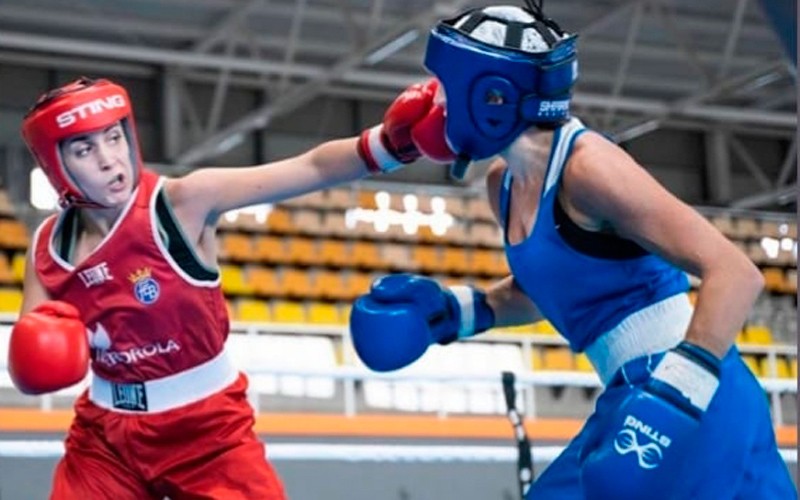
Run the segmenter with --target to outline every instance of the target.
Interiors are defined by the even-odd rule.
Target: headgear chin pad
[[[526,129],[535,124],[557,125],[569,119],[571,90],[577,78],[576,35],[566,34],[551,20],[544,17],[542,13],[513,6],[499,6],[470,10],[452,19],[439,22],[431,31],[428,40],[424,64],[442,84],[446,98],[446,137],[449,145],[459,156],[461,175],[470,161],[491,157],[506,148]]]
[[[42,95],[23,120],[22,135],[29,149],[49,180],[59,197],[59,204],[63,207],[71,205],[95,207],[104,206],[88,198],[70,174],[63,161],[60,149],[61,142],[72,136],[100,131],[120,121],[130,146],[134,179],[132,185],[137,186],[140,177],[141,163],[130,97],[123,87],[104,79],[95,80],[84,77]]]

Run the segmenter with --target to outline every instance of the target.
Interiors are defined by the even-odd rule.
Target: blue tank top
[[[536,305],[540,311],[566,339],[574,351],[581,352],[600,336],[614,328],[629,315],[664,299],[690,289],[686,274],[660,257],[647,252],[633,242],[616,237],[597,233],[599,237],[612,238],[622,246],[635,247],[639,252],[628,252],[628,256],[600,256],[575,248],[557,228],[556,213],[561,209],[557,200],[557,192],[563,170],[571,153],[576,138],[588,129],[578,120],[574,118],[555,131],[537,216],[532,233],[524,240],[512,246],[504,236],[506,256],[515,280],[519,286]],[[507,229],[512,177],[506,169],[500,191],[500,213],[502,226]]]

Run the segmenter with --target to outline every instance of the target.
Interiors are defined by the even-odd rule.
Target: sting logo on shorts
[[[133,282],[134,294],[139,302],[145,305],[153,304],[158,298],[160,294],[160,285],[152,276],[152,272],[150,268],[145,267],[140,269],[128,276],[129,281]]]

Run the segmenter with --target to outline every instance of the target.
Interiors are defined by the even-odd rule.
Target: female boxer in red
[[[64,456],[55,470],[52,499],[133,499],[152,498],[283,499],[286,494],[253,430],[254,415],[245,397],[247,380],[232,364],[224,349],[229,325],[216,262],[216,223],[223,212],[252,204],[271,202],[399,167],[419,157],[421,150],[442,148],[442,109],[432,115],[435,84],[411,86],[388,109],[384,122],[357,137],[327,142],[299,156],[249,168],[203,168],[181,178],[163,178],[144,168],[139,152],[131,104],[126,90],[110,81],[81,79],[43,95],[25,119],[21,130],[28,146],[59,195],[63,210],[44,221],[35,233],[28,255],[22,311],[11,337],[9,367],[15,385],[24,393],[39,394],[64,388],[84,378],[89,364],[93,372],[91,388],[77,400]]]

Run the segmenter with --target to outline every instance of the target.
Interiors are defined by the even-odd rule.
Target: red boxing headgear
[[[61,156],[60,142],[74,135],[96,132],[121,122],[130,146],[134,179],[132,185],[137,186],[140,177],[141,161],[130,99],[124,88],[104,79],[94,80],[84,77],[42,95],[23,120],[22,135],[28,147],[59,196],[59,204],[63,207],[70,205],[103,207],[85,195],[66,169]]]

